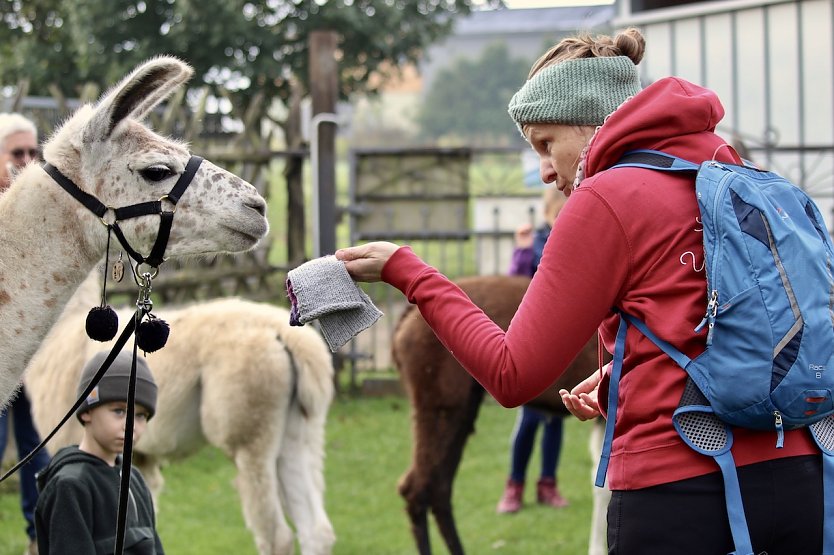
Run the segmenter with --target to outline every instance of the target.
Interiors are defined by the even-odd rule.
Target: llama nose
[[[260,196],[256,196],[247,200],[244,204],[248,207],[256,211],[261,216],[265,217],[266,213],[266,203],[264,199]]]

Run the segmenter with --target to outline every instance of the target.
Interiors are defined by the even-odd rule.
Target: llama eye
[[[153,182],[160,182],[174,175],[174,172],[166,166],[162,165],[154,165],[139,171],[140,174],[145,180]]]

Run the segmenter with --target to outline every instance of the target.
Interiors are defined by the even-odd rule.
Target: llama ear
[[[171,95],[175,90],[192,76],[193,70],[189,65],[173,57],[164,56],[151,59],[139,66],[106,94],[98,104],[83,133],[84,143],[108,138],[120,123],[126,119],[141,120],[156,106]]]

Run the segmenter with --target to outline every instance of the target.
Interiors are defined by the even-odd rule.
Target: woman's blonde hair
[[[533,65],[528,75],[528,79],[532,77],[542,69],[549,66],[568,60],[584,58],[626,56],[636,65],[642,60],[645,49],[645,39],[638,29],[630,27],[612,37],[605,35],[592,35],[585,33],[572,37],[565,38],[542,55]]]

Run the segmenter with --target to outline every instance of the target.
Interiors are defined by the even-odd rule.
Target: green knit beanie
[[[571,59],[545,67],[528,80],[510,101],[508,112],[521,131],[524,124],[537,123],[555,123],[573,125],[599,125],[624,102],[641,90],[637,66],[626,56]]]

